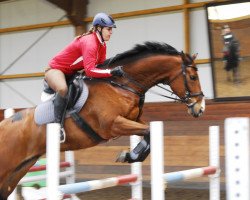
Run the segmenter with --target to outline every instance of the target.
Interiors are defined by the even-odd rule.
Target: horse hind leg
[[[7,200],[8,196],[10,195],[17,185],[18,183],[25,174],[27,173],[31,166],[33,166],[35,163],[41,156],[40,154],[36,155],[35,155],[29,158],[28,158],[22,162],[12,171],[10,171],[8,177],[0,181],[3,181],[1,186],[0,189],[0,200]],[[21,198],[19,199],[21,200]]]

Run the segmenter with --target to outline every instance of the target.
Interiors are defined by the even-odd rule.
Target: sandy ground
[[[116,186],[118,187],[114,187],[103,189],[93,191],[77,194],[77,198],[81,199],[82,200],[132,200],[131,197],[131,187],[129,186]],[[168,188],[165,192],[165,199],[170,200],[209,200],[209,190],[207,189],[193,189],[173,188]],[[27,188],[22,191],[23,196],[24,197],[19,199],[22,200],[34,200],[43,199],[46,195],[46,188],[42,188],[38,190],[34,188]],[[143,200],[151,200],[151,188],[149,187],[144,187],[143,190]],[[225,191],[221,189],[220,196],[220,200],[225,200]]]
[[[224,63],[221,61],[215,61],[214,66],[214,73],[215,85],[216,95],[218,98],[229,97],[235,97],[250,96],[250,58],[243,58],[240,63],[239,68],[239,82],[235,83],[233,80],[232,72],[229,72],[230,76],[230,77],[229,81],[227,77],[227,73],[224,69]]]
[[[131,198],[131,191],[130,187],[123,186],[120,187],[116,187],[99,190],[89,192],[78,195],[78,197],[82,200],[127,200]],[[165,193],[165,199],[170,200],[209,200],[209,191],[207,190],[186,189],[168,189]],[[150,188],[143,188],[143,200],[151,200],[151,197]],[[221,190],[221,200],[225,200],[225,192]]]

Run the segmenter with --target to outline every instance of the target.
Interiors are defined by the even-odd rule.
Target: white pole
[[[65,161],[70,163],[70,167],[65,168],[67,169],[65,170],[70,171],[73,173],[70,176],[66,177],[66,183],[68,184],[75,183],[75,167],[74,156],[74,152],[72,151],[65,151]]]
[[[15,109],[9,108],[5,110],[4,111],[4,118],[9,118],[14,115],[15,111],[13,110]]]
[[[225,139],[226,173],[226,182],[227,200],[249,200],[250,198],[249,192],[250,184],[250,161],[249,144],[250,146],[249,137],[250,123],[249,118],[227,118],[225,121]]]
[[[217,167],[217,171],[216,174],[212,175],[209,176],[210,187],[209,188],[210,196],[210,200],[220,200],[220,155],[219,150],[220,146],[219,137],[219,126],[210,126],[209,129],[209,166],[212,166]]]
[[[136,162],[131,164],[131,174],[136,174],[138,176],[138,180],[134,183],[131,183],[132,189],[132,199],[135,200],[140,200],[144,199],[142,197],[142,166],[141,162]],[[137,144],[141,141],[141,137],[136,135],[132,135],[134,136],[130,136],[130,148],[133,149],[135,148]]]
[[[67,166],[66,171],[70,171],[72,173],[68,176],[66,176],[66,184],[70,184],[75,183],[75,168],[74,153],[73,151],[65,151],[65,161],[70,163],[70,167],[68,167]],[[73,196],[72,194],[70,199],[73,200],[80,200],[75,194]]]
[[[164,170],[164,158],[163,151],[164,153],[164,148],[163,144],[164,144],[163,122],[160,121],[150,122],[150,132],[151,162],[151,199],[154,200],[163,200],[165,199],[164,186],[164,180],[163,176]]]
[[[47,124],[46,131],[46,136],[47,140],[46,145],[46,152],[47,160],[46,164],[47,168],[47,179],[46,177],[47,185],[47,200],[57,200],[61,199],[60,194],[58,190],[59,182],[59,160],[60,154],[59,156],[60,142],[60,124],[58,123],[49,123],[51,124]]]

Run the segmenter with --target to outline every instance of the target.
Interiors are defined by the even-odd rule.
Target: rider
[[[54,102],[54,108],[55,122],[61,124],[67,105],[67,98],[68,88],[66,82],[67,78],[68,79],[78,71],[84,69],[87,76],[97,78],[103,78],[110,77],[113,75],[117,76],[121,76],[122,72],[119,67],[112,69],[99,69],[95,66],[104,62],[106,58],[106,43],[104,42],[109,41],[112,34],[112,28],[116,28],[115,22],[112,17],[104,13],[99,13],[95,15],[93,20],[91,29],[88,32],[77,37],[68,45],[53,58],[49,63],[49,67],[45,71],[45,79],[48,85],[56,92],[56,96]]]
[[[223,61],[225,62],[225,66],[224,68],[227,72],[227,80],[229,81],[231,80],[229,71],[230,72],[231,70],[233,73],[234,82],[237,83],[239,83],[239,72],[238,68],[239,66],[239,43],[238,41],[233,34],[229,26],[228,25],[224,25],[222,29],[223,43],[224,43],[223,52]]]

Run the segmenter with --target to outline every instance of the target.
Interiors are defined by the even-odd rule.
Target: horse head
[[[180,98],[181,101],[187,105],[188,109],[188,113],[195,117],[198,117],[202,115],[205,110],[205,101],[203,93],[201,89],[198,73],[198,69],[195,64],[194,61],[197,55],[198,54],[194,54],[192,57],[188,54],[181,52],[180,55],[181,59],[179,62],[179,70],[177,70],[168,82],[168,84],[176,95]]]
[[[112,58],[110,62],[112,67],[112,63],[117,65],[118,64],[123,66],[124,74],[123,83],[139,93],[139,94],[143,94],[152,87],[160,83],[169,85],[173,93],[179,97],[180,99],[175,98],[161,94],[158,95],[177,100],[187,104],[188,109],[188,113],[195,117],[201,116],[205,109],[205,102],[203,93],[201,90],[198,73],[197,74],[198,69],[195,64],[194,61],[197,55],[190,56],[190,55],[178,51],[170,45],[164,43],[146,42],[145,44],[136,46],[131,50],[118,55],[119,56]]]

